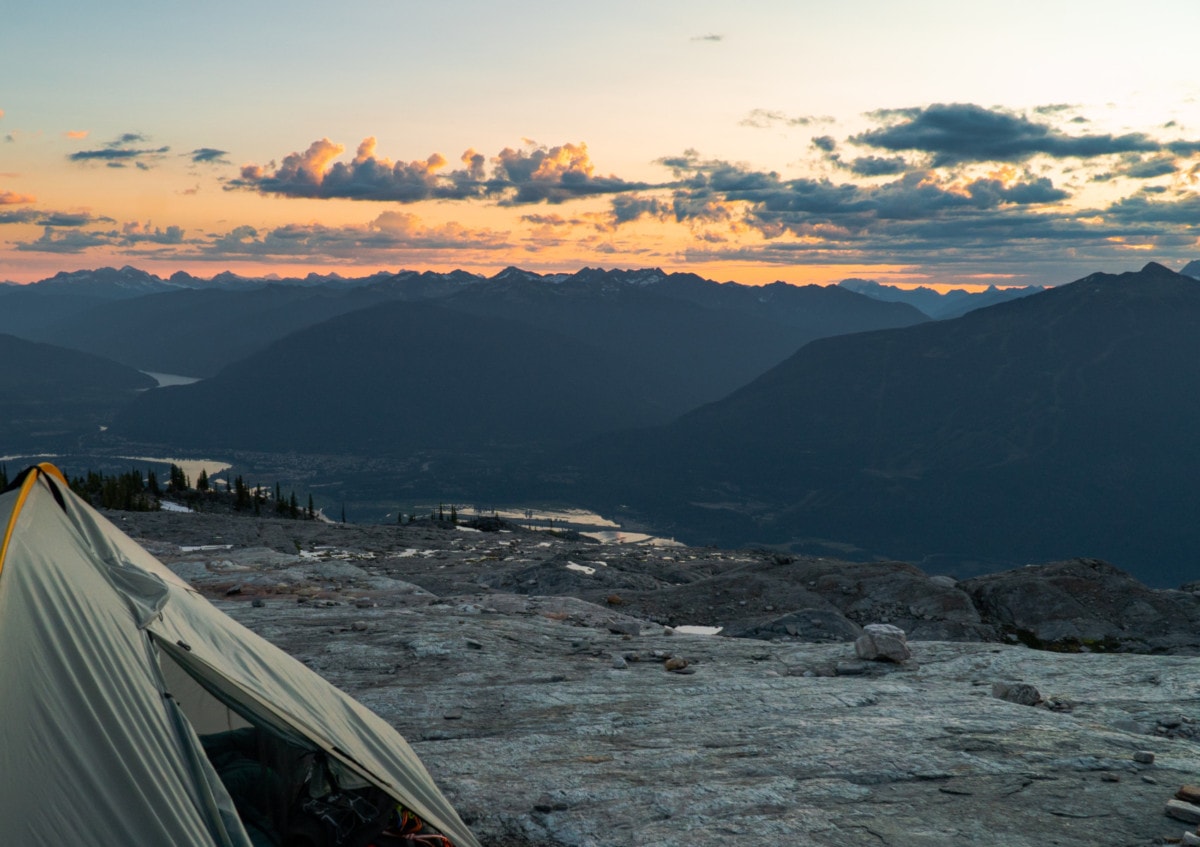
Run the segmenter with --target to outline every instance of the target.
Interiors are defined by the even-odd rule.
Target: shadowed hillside
[[[46,344],[31,342],[0,333],[0,409],[0,438],[8,450],[94,433],[109,422],[118,407],[129,402],[135,393],[155,386],[153,379],[131,368],[91,355]]]
[[[658,430],[609,440],[588,454],[578,488],[607,487],[607,499],[697,542],[789,544],[798,549],[856,551],[859,556],[888,555],[964,572],[1068,555],[1104,556],[1157,585],[1188,579],[1200,540],[1195,479],[1200,472],[1200,445],[1193,435],[1200,413],[1200,284],[1153,263],[1138,273],[1092,275],[1076,283],[941,323],[815,341],[744,389]]]
[[[341,316],[293,334],[201,383],[158,390],[143,397],[121,416],[113,432],[129,438],[204,447],[373,454],[380,452],[541,443],[560,444],[581,436],[653,419],[659,413],[653,384],[636,361],[620,359],[570,338],[496,318],[478,317],[427,304],[390,302]]]

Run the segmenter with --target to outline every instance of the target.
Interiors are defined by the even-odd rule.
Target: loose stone
[[[1021,705],[1035,706],[1043,700],[1040,693],[1034,686],[1024,683],[1017,683],[995,682],[992,687],[992,697]]]
[[[868,624],[864,629],[864,634],[858,637],[855,643],[855,650],[858,658],[866,660],[877,660],[901,663],[912,657],[911,651],[906,642],[906,634],[901,628],[888,624]]]
[[[1164,811],[1167,816],[1192,824],[1200,823],[1200,806],[1181,800],[1173,798],[1167,801]]]

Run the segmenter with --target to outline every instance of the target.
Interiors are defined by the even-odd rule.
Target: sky
[[[164,276],[180,269],[204,278],[226,270],[250,276],[461,269],[490,275],[510,265],[541,272],[654,267],[745,283],[829,283],[852,276],[905,285],[1055,285],[1101,271],[1135,270],[1153,259],[1176,269],[1200,255],[1200,76],[1194,63],[1200,4],[1194,0],[883,1],[709,0],[584,3],[363,0],[348,7],[300,0],[181,4],[131,0],[38,0],[5,10],[0,53],[0,280],[30,282],[63,271],[129,264]]]

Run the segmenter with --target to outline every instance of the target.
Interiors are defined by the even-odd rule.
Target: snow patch
[[[724,628],[720,626],[688,625],[672,627],[676,633],[686,634],[707,635],[718,635]]]

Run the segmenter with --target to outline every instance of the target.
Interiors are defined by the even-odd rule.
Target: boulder
[[[902,664],[913,656],[907,644],[905,632],[898,627],[888,624],[870,624],[863,628],[863,634],[855,641],[855,650],[858,657],[865,660],[888,661]]]

